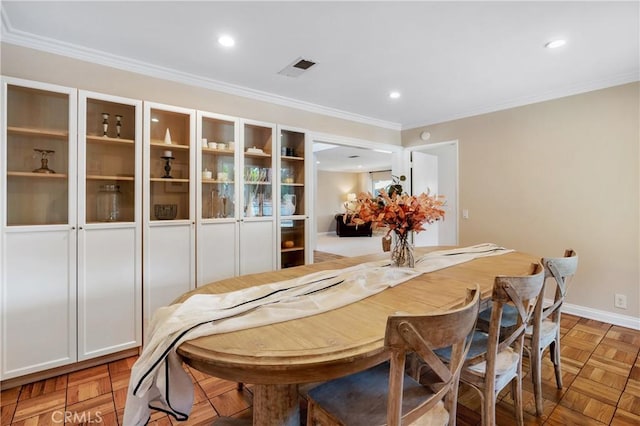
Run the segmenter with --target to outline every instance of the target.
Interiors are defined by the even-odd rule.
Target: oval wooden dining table
[[[421,275],[380,293],[344,307],[308,317],[239,331],[202,337],[182,343],[177,352],[186,364],[204,373],[227,380],[253,384],[253,425],[300,425],[298,384],[319,382],[357,372],[385,361],[388,357],[384,347],[385,324],[388,316],[399,311],[411,314],[422,314],[448,310],[463,304],[467,288],[480,284],[483,300],[489,300],[495,275],[524,275],[531,272],[531,264],[539,261],[539,257],[517,252],[481,258]],[[222,293],[293,278],[322,270],[339,269],[365,262],[389,258],[388,252],[376,255],[360,256],[221,280],[198,288],[180,297],[176,302],[181,302],[193,294]],[[416,257],[426,252],[446,247],[416,248]]]

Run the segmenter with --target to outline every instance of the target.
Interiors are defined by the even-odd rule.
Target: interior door
[[[411,195],[417,195],[424,192],[429,191],[431,195],[438,195],[438,156],[421,152],[413,151],[411,154],[412,173],[411,184]],[[426,230],[418,233],[414,233],[414,242],[415,246],[434,246],[439,244],[439,222],[423,225]]]

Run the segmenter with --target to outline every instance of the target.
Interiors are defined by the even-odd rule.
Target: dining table
[[[490,301],[495,276],[501,275],[514,276],[530,274],[532,264],[539,261],[539,257],[516,251],[505,254],[483,257],[423,274],[381,292],[340,308],[298,319],[231,332],[200,337],[182,343],[176,351],[184,363],[201,372],[223,379],[253,385],[253,425],[300,426],[299,385],[318,383],[364,370],[387,360],[389,355],[384,346],[385,325],[388,317],[397,312],[412,314],[428,314],[446,311],[461,306],[464,302],[468,289],[479,285],[482,299],[486,305]],[[340,269],[360,264],[389,258],[389,252],[369,255],[345,258],[262,273],[238,276],[203,285],[181,296],[176,302],[181,302],[194,294],[211,294],[228,292],[303,276],[318,271]],[[415,249],[416,258],[429,251],[453,248],[451,247],[424,247]]]

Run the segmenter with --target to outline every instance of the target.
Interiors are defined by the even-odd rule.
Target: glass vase
[[[394,246],[391,252],[391,256],[392,266],[397,267],[406,267],[413,268],[415,264],[413,249],[413,245],[409,241],[408,234],[396,234],[396,238]]]

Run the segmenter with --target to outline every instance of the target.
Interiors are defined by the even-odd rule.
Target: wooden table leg
[[[254,385],[253,406],[253,425],[296,426],[300,426],[300,411],[298,391],[298,387],[296,384],[288,385],[258,385]]]

